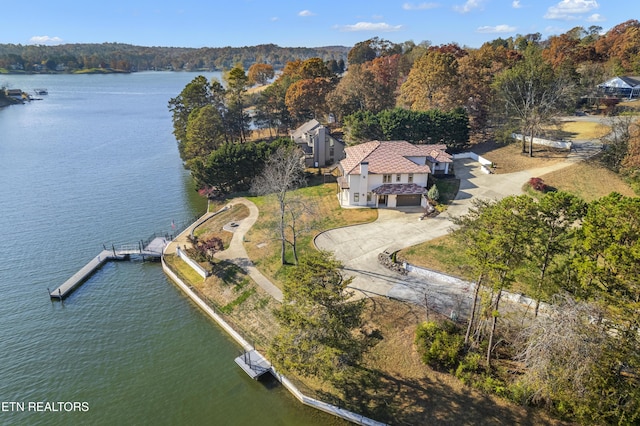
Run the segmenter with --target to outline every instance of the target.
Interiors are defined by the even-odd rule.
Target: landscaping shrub
[[[548,191],[549,189],[548,185],[545,184],[542,178],[537,177],[533,177],[529,179],[528,184],[535,190],[543,193]]]
[[[438,322],[428,321],[417,326],[415,341],[424,363],[436,369],[443,369],[448,370],[456,368],[459,363],[464,344],[464,339],[457,326],[453,323],[448,321]]]
[[[437,201],[439,200],[440,196],[439,190],[436,184],[433,184],[429,190],[428,191],[427,195],[430,200]]]

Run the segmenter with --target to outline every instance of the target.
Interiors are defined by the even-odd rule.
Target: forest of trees
[[[597,92],[597,85],[616,75],[640,74],[640,21],[628,20],[603,33],[600,27],[576,27],[566,33],[543,40],[539,33],[493,40],[476,49],[463,48],[455,44],[431,46],[427,41],[417,45],[411,41],[399,44],[375,38],[358,43],[347,52],[348,70],[344,72],[344,62],[326,57],[299,58],[286,62],[278,73],[274,73],[274,65],[257,62],[249,66],[239,61],[226,73],[222,81],[207,82],[202,76],[195,79],[170,104],[181,155],[187,166],[208,164],[207,157],[223,143],[245,143],[253,129],[264,129],[274,138],[288,135],[290,130],[312,118],[338,129],[348,144],[374,139],[404,139],[416,143],[446,143],[450,150],[460,149],[475,139],[501,138],[516,131],[527,136],[521,149],[532,155],[532,139],[541,136],[557,116],[588,108],[611,101]],[[616,144],[616,157],[611,169],[637,181],[638,132],[630,125],[623,140]],[[267,76],[277,76],[264,90],[248,95],[250,85],[268,81]],[[256,61],[266,57],[254,54]],[[205,186],[214,182],[200,181]]]
[[[85,69],[106,68],[125,71],[168,70],[183,71],[206,71],[227,70],[241,63],[246,69],[255,63],[266,63],[277,69],[282,68],[289,61],[318,57],[326,61],[334,60],[344,62],[349,48],[340,46],[312,48],[300,47],[282,47],[272,44],[254,46],[210,48],[147,47],[118,43],[104,43],[100,44],[64,44],[51,46],[41,45],[0,44],[0,69],[16,72],[50,71],[62,70],[69,72]]]

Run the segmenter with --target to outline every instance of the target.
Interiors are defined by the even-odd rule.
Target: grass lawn
[[[233,236],[233,233],[223,230],[223,226],[231,222],[238,222],[249,216],[249,209],[244,205],[238,204],[233,206],[229,209],[213,217],[208,220],[194,231],[195,236],[204,241],[214,237],[220,238],[223,242],[225,248],[228,247]]]
[[[520,141],[509,144],[502,144],[491,141],[474,144],[471,149],[478,154],[495,163],[497,167],[493,169],[495,173],[500,174],[508,173],[545,166],[564,161],[568,154],[568,151],[537,145],[533,145],[533,157],[529,157],[528,153],[522,153],[522,145]],[[578,121],[563,121],[556,126],[547,128],[549,138],[575,140],[586,140],[597,139],[605,135],[610,131],[610,127],[599,123]]]
[[[577,163],[563,169],[541,176],[545,183],[555,188],[569,192],[580,197],[585,201],[589,202],[613,192],[617,192],[623,195],[631,197],[637,196],[629,185],[616,174],[602,166],[596,159]]]
[[[302,220],[310,227],[297,243],[298,249],[298,256],[309,250],[315,250],[313,243],[313,237],[323,230],[360,223],[370,222],[377,219],[377,209],[344,209],[340,207],[336,194],[336,183],[321,183],[319,178],[314,177],[310,185],[292,192],[290,198],[301,197],[311,203],[314,213],[305,215]],[[288,266],[281,266],[281,254],[280,241],[276,239],[278,219],[279,216],[277,202],[274,196],[264,196],[260,197],[247,197],[256,204],[260,212],[258,220],[245,236],[245,247],[250,258],[256,265],[273,283],[281,288],[285,277]],[[287,246],[286,255],[286,261],[291,265],[294,261],[292,250]]]
[[[557,126],[547,128],[550,138],[569,140],[586,140],[599,139],[610,133],[611,127],[597,122],[575,121],[568,120],[560,122]]]

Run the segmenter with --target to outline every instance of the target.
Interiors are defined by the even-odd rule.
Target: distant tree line
[[[205,71],[228,70],[240,63],[245,69],[256,63],[266,63],[277,69],[283,68],[288,61],[318,57],[325,61],[342,62],[343,68],[349,48],[338,46],[313,48],[297,47],[281,47],[273,44],[239,47],[201,48],[152,47],[115,43],[102,43],[100,44],[64,44],[52,46],[40,45],[0,44],[0,67],[13,72],[56,71],[71,72],[77,70],[97,68],[108,68],[126,71],[163,70],[188,71],[207,70]]]

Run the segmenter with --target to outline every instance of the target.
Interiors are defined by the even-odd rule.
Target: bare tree
[[[310,200],[306,200],[299,197],[292,197],[289,201],[286,207],[286,217],[288,221],[285,225],[288,231],[288,241],[292,248],[294,259],[294,263],[298,265],[297,243],[300,236],[311,231],[314,226],[314,221],[312,220],[315,216],[317,211],[316,205]]]
[[[273,194],[277,199],[279,207],[278,234],[278,238],[281,243],[281,261],[283,265],[287,262],[285,258],[287,240],[286,225],[286,218],[289,201],[289,193],[293,190],[305,185],[303,158],[303,154],[299,149],[292,148],[279,147],[266,162],[262,173],[254,180],[251,188],[251,192],[258,195],[264,195]]]
[[[602,362],[603,354],[609,336],[601,321],[602,313],[593,305],[583,302],[577,302],[567,295],[556,299],[553,310],[547,315],[538,316],[530,326],[525,329],[520,337],[520,347],[517,358],[525,364],[526,372],[520,380],[534,392],[529,397],[534,402],[550,402],[556,398],[559,390],[568,388],[578,398],[588,392],[589,383],[598,364]]]
[[[543,124],[547,123],[570,101],[573,85],[570,81],[555,74],[550,64],[543,60],[540,49],[535,46],[530,46],[525,50],[524,59],[511,68],[504,71],[497,76],[494,83],[494,87],[500,99],[504,102],[505,112],[509,115],[518,119],[523,135],[522,151],[526,152],[526,136],[530,137],[528,149],[529,156],[533,156],[532,146],[535,135],[539,133]]]

